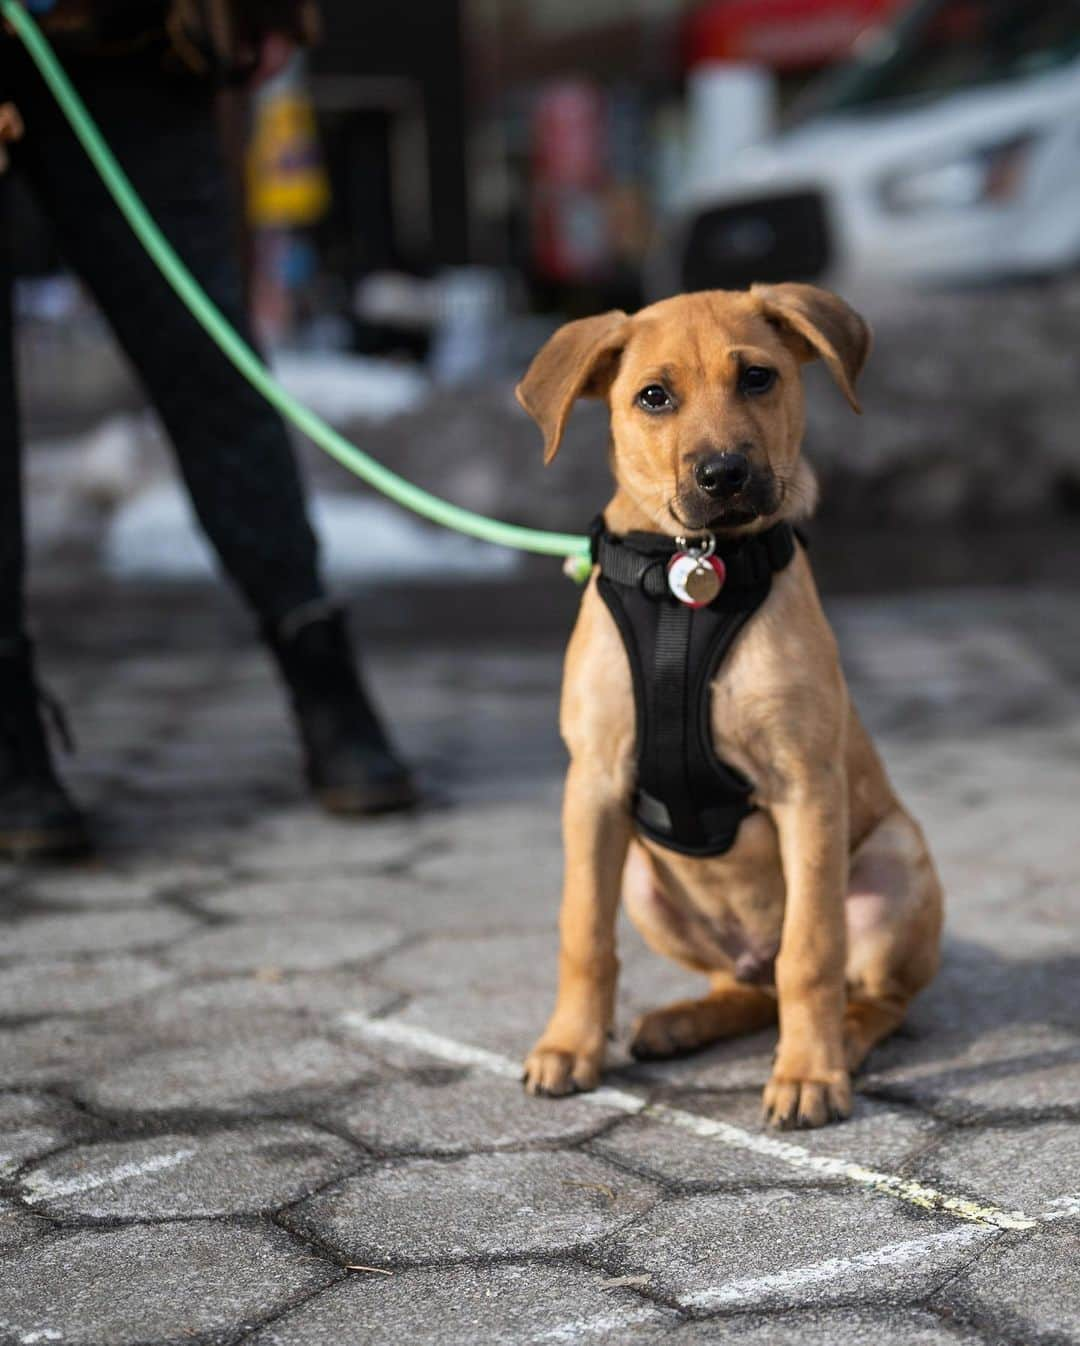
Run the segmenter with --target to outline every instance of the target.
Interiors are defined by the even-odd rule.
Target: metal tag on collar
[[[677,550],[667,567],[667,584],[674,597],[687,606],[696,609],[704,607],[713,601],[721,591],[726,578],[726,569],[722,560],[714,554],[716,542],[713,534],[707,533],[690,541],[683,537],[676,537]]]

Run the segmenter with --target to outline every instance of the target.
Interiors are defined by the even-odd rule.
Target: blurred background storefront
[[[314,250],[291,274],[308,298],[295,315],[347,318],[349,343],[362,350],[400,349],[422,354],[452,318],[473,335],[505,311],[575,313],[615,304],[629,307],[671,291],[785,278],[846,285],[874,280],[947,284],[1059,273],[1080,260],[1079,140],[1080,8],[1073,0],[643,0],[433,0],[419,7],[326,0],[326,39],[301,73],[329,186],[327,204],[304,236]],[[261,118],[290,93],[288,79],[261,97]]]
[[[512,382],[563,318],[694,289],[793,279],[837,288],[866,312],[878,333],[859,422],[811,375],[809,453],[823,481],[823,513],[837,527],[901,531],[903,566],[837,567],[848,578],[902,583],[921,567],[929,579],[1022,578],[1034,570],[1062,573],[1061,551],[1047,537],[1058,525],[1072,537],[1080,501],[1080,462],[1071,428],[1080,413],[1075,351],[1080,304],[1080,0],[423,0],[323,0],[323,42],[249,101],[245,139],[230,141],[246,219],[257,325],[287,386],[366,448],[426,487],[481,511],[540,527],[582,528],[607,491],[602,409],[583,406],[557,466],[541,476],[531,427],[512,401]],[[90,537],[117,574],[208,575],[153,425],[90,305],[65,275],[42,230],[21,229],[20,335],[29,433],[56,451],[31,457],[32,490],[55,501],[35,514],[43,541]],[[308,449],[334,567],[361,581],[419,563],[420,547],[396,511],[375,501]],[[373,550],[361,500],[390,529]],[[1009,535],[991,548],[959,535],[991,528]],[[476,558],[475,574],[498,575],[512,561]],[[474,563],[455,554],[442,569],[452,575]],[[926,530],[926,545],[910,546],[911,529]]]
[[[841,59],[868,28],[895,6],[895,0],[711,0],[699,5],[670,0],[576,4],[561,0],[493,0],[473,7],[477,77],[473,132],[479,192],[474,203],[476,243],[493,258],[500,254],[524,273],[539,299],[590,307],[601,301],[634,305],[644,297],[646,264],[659,232],[681,207],[691,178],[720,168],[740,149],[771,134],[778,116],[817,71]]]
[[[379,0],[360,6],[327,0],[327,38],[305,72],[331,185],[331,205],[316,233],[324,306],[347,308],[361,326],[360,344],[399,340],[423,327],[431,296],[406,281],[464,266],[489,270],[450,281],[459,302],[573,312],[611,303],[635,306],[650,292],[649,263],[695,181],[720,178],[732,155],[772,135],[785,111],[818,72],[843,60],[870,29],[896,8],[896,0],[602,0],[436,0],[410,9]]]
[[[473,335],[508,312],[579,313],[614,304],[629,307],[676,290],[784,279],[820,280],[838,287],[875,280],[956,284],[1059,274],[1080,261],[1080,4],[1075,0],[573,0],[430,0],[408,7],[385,0],[323,0],[324,40],[251,101],[247,141],[230,139],[246,198],[259,326],[271,346],[310,342],[369,352],[429,353],[448,320]],[[42,230],[28,230],[24,271],[51,275],[58,263]]]

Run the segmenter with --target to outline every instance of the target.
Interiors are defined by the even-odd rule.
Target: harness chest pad
[[[786,522],[732,544],[717,542],[716,553],[724,562],[727,576],[719,593],[708,606],[693,608],[675,598],[667,584],[667,567],[677,549],[674,540],[666,535],[634,532],[619,536],[608,533],[601,517],[593,527],[593,557],[599,568],[598,589],[620,632],[632,674],[636,720],[637,785],[632,808],[637,827],[644,836],[674,851],[693,856],[721,855],[732,847],[742,819],[755,810],[750,801],[752,786],[741,773],[718,758],[712,744],[710,689],[712,680],[740,630],[768,598],[774,574],[786,568],[795,554],[794,533]]]

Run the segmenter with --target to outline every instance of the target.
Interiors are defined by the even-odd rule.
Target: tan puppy
[[[766,1118],[774,1126],[817,1126],[851,1112],[851,1076],[873,1045],[899,1026],[909,1001],[937,970],[942,907],[940,886],[920,829],[899,802],[850,698],[807,559],[801,547],[720,666],[711,688],[711,730],[715,753],[752,783],[755,811],[743,820],[729,852],[708,858],[688,857],[636,835],[630,809],[635,786],[635,707],[628,659],[614,622],[591,579],[567,653],[560,726],[571,756],[564,803],[565,876],[557,1004],[524,1067],[530,1093],[560,1095],[596,1086],[612,1021],[617,965],[614,930],[619,898],[651,947],[710,978],[708,994],[647,1013],[634,1027],[631,1049],[639,1057],[665,1057],[780,1021],[779,1045],[763,1101]],[[678,296],[629,316],[617,311],[567,324],[542,348],[516,391],[544,434],[546,461],[554,456],[576,397],[605,396],[611,415],[611,462],[618,489],[604,516],[612,534],[638,530],[675,536],[708,530],[727,540],[810,514],[817,496],[812,472],[799,457],[805,422],[800,365],[821,357],[856,411],[855,382],[870,349],[869,327],[842,299],[809,285],[786,284]],[[701,488],[702,465],[734,456],[744,463],[744,480],[721,500]]]

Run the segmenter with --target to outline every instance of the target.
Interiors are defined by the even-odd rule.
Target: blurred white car
[[[685,289],[740,287],[752,281],[802,279],[843,285],[867,279],[923,283],[963,282],[1057,272],[1080,263],[1080,0],[926,0],[905,11],[894,27],[874,32],[855,58],[817,85],[783,132],[738,153],[718,181],[698,183],[668,242],[662,287]]]

